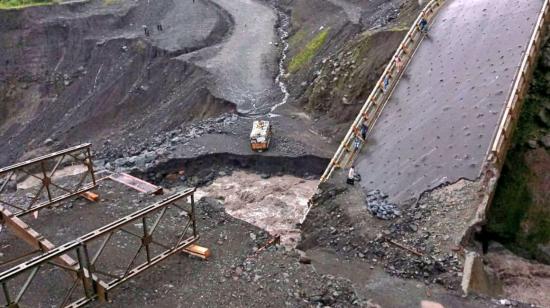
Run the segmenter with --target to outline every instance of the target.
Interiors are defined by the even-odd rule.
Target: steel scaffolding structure
[[[17,218],[54,205],[70,198],[84,193],[97,187],[96,179],[90,150],[91,144],[87,143],[43,156],[0,169],[0,204],[6,205],[13,209],[17,210],[14,214]],[[25,176],[37,180],[39,184],[35,192],[31,198],[20,198],[12,200],[4,196],[10,182],[17,181],[19,176]],[[65,176],[61,182],[61,177],[56,177],[56,173],[62,168],[69,165],[84,167],[86,171],[80,175],[77,181],[67,181]],[[88,178],[89,183],[85,183]]]
[[[109,291],[176,253],[182,252],[199,239],[195,222],[194,187],[175,194],[163,200],[148,206],[118,220],[102,227],[1,273],[0,278],[5,306],[11,308],[36,305],[36,297],[25,297],[33,287],[50,289],[48,304],[63,307],[80,307],[95,300],[107,301]],[[61,256],[68,256],[75,259],[75,265],[70,265],[59,261]],[[140,231],[135,231],[137,225]],[[38,279],[40,283],[33,284]],[[78,288],[81,293],[75,293]],[[118,236],[118,241],[113,240]]]

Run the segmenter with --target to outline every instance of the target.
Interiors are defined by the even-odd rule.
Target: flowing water
[[[275,80],[283,94],[282,100],[271,108],[269,116],[271,117],[278,116],[273,113],[277,108],[287,103],[290,96],[285,80],[286,71],[285,66],[289,48],[288,40],[289,34],[290,19],[288,15],[280,10],[277,10],[279,20],[280,24],[277,30],[279,36],[282,44],[283,45],[281,57],[279,61],[279,73]]]
[[[273,235],[280,235],[282,244],[287,246],[294,247],[300,238],[300,231],[297,225],[303,218],[308,208],[309,199],[317,189],[318,180],[306,180],[289,175],[273,176],[267,179],[263,179],[259,175],[238,170],[231,175],[218,178],[209,186],[199,188],[195,195],[197,200],[204,196],[208,196],[219,200],[224,205],[226,212],[232,216],[250,223],[267,231]]]

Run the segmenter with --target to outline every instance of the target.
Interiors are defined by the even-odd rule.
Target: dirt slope
[[[179,2],[119,1],[109,4],[100,0],[84,4],[32,8],[21,12],[0,12],[0,40],[3,52],[0,56],[0,61],[4,64],[0,70],[0,87],[2,115],[0,119],[0,139],[5,141],[0,158],[0,165],[12,161],[24,152],[43,146],[43,141],[50,138],[57,144],[110,139],[114,143],[120,142],[120,136],[131,132],[146,138],[154,133],[188,121],[215,115],[233,110],[232,104],[214,97],[207,88],[210,76],[206,71],[192,64],[172,59],[172,55],[218,43],[231,30],[231,20],[221,9],[207,2],[196,3],[196,9],[186,10],[191,2]],[[180,30],[194,14],[203,15],[201,31],[194,31],[191,36]],[[142,25],[149,25],[152,37],[145,37]],[[167,33],[157,31],[155,26],[161,20]]]

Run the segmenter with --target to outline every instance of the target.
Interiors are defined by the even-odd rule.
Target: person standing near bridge
[[[398,72],[400,72],[402,70],[404,66],[403,62],[399,56],[396,56],[395,59],[395,64]]]
[[[389,74],[386,74],[384,77],[382,85],[382,91],[384,94],[387,90],[389,86],[390,81],[390,77],[391,78]]]
[[[360,132],[361,132],[361,136],[364,142],[366,142],[366,140],[368,129],[368,118],[366,117],[365,116],[361,125]]]
[[[354,168],[353,164],[349,170],[348,175],[346,182],[346,183],[350,185],[354,185],[356,174]]]

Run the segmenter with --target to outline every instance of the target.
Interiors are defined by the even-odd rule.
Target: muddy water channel
[[[275,176],[264,179],[258,174],[236,171],[229,176],[219,177],[209,186],[198,189],[196,195],[197,199],[206,196],[218,199],[224,204],[226,212],[231,215],[261,228],[273,235],[280,235],[282,244],[289,246],[295,246],[300,236],[297,225],[306,213],[308,200],[313,195],[317,188],[318,180],[305,180],[301,178],[289,175]]]

